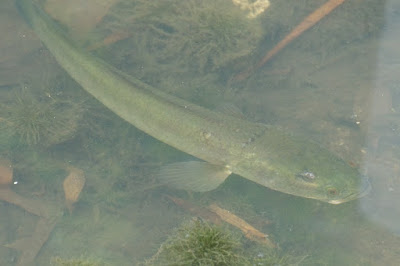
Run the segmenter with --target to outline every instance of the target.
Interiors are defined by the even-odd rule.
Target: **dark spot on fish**
[[[332,196],[337,195],[337,190],[334,188],[328,188],[328,190],[327,190],[329,195],[330,195]]]

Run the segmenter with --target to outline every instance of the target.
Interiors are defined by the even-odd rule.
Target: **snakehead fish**
[[[165,93],[146,84],[128,75],[78,47],[68,38],[65,32],[36,4],[30,0],[16,0],[17,7],[24,18],[57,61],[82,88],[124,120],[160,141],[200,159],[199,161],[177,162],[162,167],[158,175],[160,181],[178,188],[197,191],[209,191],[219,186],[230,174],[234,173],[271,189],[293,195],[337,204],[361,197],[369,190],[369,182],[358,171],[343,160],[317,144],[305,138],[292,135],[277,127],[249,121],[230,115],[210,110]]]

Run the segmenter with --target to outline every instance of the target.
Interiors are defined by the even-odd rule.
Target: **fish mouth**
[[[336,199],[328,201],[328,203],[337,205],[338,204],[339,204],[353,200],[359,198],[361,198],[367,195],[371,190],[371,185],[367,178],[365,178],[362,183],[363,185],[362,189],[357,193],[355,193],[351,194],[344,198],[340,199]]]

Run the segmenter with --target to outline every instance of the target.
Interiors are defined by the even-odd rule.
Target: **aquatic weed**
[[[51,261],[51,265],[60,266],[105,266],[105,264],[100,262],[89,259],[65,259],[58,257],[53,257]]]
[[[244,256],[241,255],[241,249],[240,242],[234,238],[231,234],[216,226],[211,225],[206,222],[196,219],[180,227],[176,233],[168,241],[163,244],[158,261],[162,265],[245,265],[247,261]]]
[[[15,93],[12,101],[8,103],[2,104],[4,120],[1,124],[2,128],[10,134],[8,135],[18,137],[20,144],[49,146],[60,143],[72,138],[77,129],[81,113],[79,105],[67,101],[63,101],[50,97],[44,97],[40,98],[23,89]]]

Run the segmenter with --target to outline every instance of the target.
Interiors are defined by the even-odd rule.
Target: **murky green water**
[[[72,38],[87,50],[127,73],[152,86],[211,109],[239,109],[248,120],[276,125],[294,134],[306,136],[347,161],[369,177],[373,190],[364,198],[339,205],[333,205],[280,193],[255,184],[238,176],[231,176],[219,189],[206,193],[190,193],[162,186],[155,177],[156,168],[166,163],[188,160],[188,156],[148,136],[122,120],[91,97],[64,72],[19,15],[12,0],[0,4],[0,196],[0,265],[141,265],[164,264],[162,250],[194,217],[211,226],[216,221],[223,232],[230,233],[238,244],[234,251],[252,265],[400,265],[400,163],[400,117],[400,52],[399,48],[400,5],[395,1],[346,1],[315,25],[279,52],[262,67],[255,68],[251,76],[238,81],[237,75],[253,66],[310,13],[325,2],[321,0],[271,1],[270,6],[256,17],[234,5],[230,0],[206,1],[125,1],[68,1],[48,0],[40,1],[46,11],[59,21]],[[209,209],[214,204],[238,216],[263,233],[275,244],[275,249],[253,240],[236,227],[224,222]],[[77,194],[80,186],[68,187],[64,180],[72,175],[75,185],[84,179],[85,183],[77,201],[66,203],[64,190]],[[13,171],[13,181],[6,180]]]

